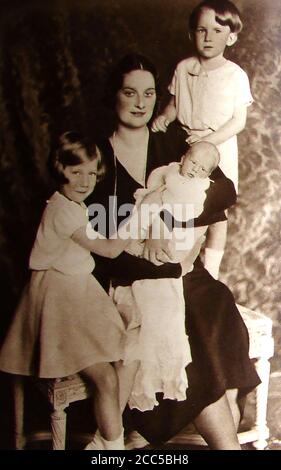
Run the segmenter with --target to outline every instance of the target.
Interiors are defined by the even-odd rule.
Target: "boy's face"
[[[182,160],[181,171],[181,175],[188,178],[194,178],[196,177],[202,179],[207,178],[211,173],[214,167],[214,158],[206,152],[193,148],[192,148],[183,156]]]
[[[199,56],[208,59],[223,56],[226,45],[233,45],[237,38],[236,34],[231,32],[229,26],[221,26],[216,20],[214,10],[207,8],[203,8],[198,20],[198,24],[194,34],[195,45]]]

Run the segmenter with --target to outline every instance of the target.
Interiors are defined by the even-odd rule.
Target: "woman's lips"
[[[147,113],[145,112],[131,112],[132,115],[138,117],[142,117]]]

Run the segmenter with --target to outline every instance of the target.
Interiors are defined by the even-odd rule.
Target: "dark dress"
[[[198,257],[192,272],[184,276],[183,280],[186,303],[186,327],[191,349],[192,362],[187,368],[188,382],[187,397],[185,401],[162,400],[161,395],[157,397],[161,403],[151,411],[141,412],[135,409],[130,411],[134,426],[149,442],[164,442],[174,435],[197,416],[207,405],[216,401],[224,394],[226,389],[238,388],[240,399],[261,382],[248,355],[249,343],[248,332],[236,307],[234,298],[229,289],[222,283],[216,280],[207,272]],[[151,278],[172,277],[180,277],[181,265],[169,263],[158,267],[145,260],[123,253],[119,257],[113,260],[95,256],[96,264],[95,276],[104,287],[108,288],[110,279],[115,285],[130,285],[134,280]],[[104,157],[107,168],[106,178],[95,189],[86,203],[99,203],[105,205],[108,216],[110,214],[108,196],[117,194],[117,208],[126,203],[134,203],[133,193],[140,186],[114,157],[111,143],[107,140],[97,143]],[[187,146],[185,141],[186,135],[178,125],[171,125],[166,133],[151,133],[149,137],[146,179],[154,168],[175,161],[179,161]],[[215,181],[209,188],[202,213],[194,222],[195,226],[207,225],[225,219],[224,210],[236,202],[236,195],[233,183],[217,168],[210,177]],[[118,224],[122,221],[122,217],[117,217]],[[107,227],[106,236],[109,232]]]

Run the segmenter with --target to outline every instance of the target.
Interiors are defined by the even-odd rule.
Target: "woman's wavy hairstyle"
[[[135,53],[131,53],[121,58],[109,74],[106,84],[103,102],[107,107],[113,111],[115,111],[117,95],[118,91],[122,88],[123,84],[124,76],[129,73],[136,70],[142,70],[150,72],[154,78],[155,82],[156,96],[156,103],[153,114],[151,120],[155,117],[158,109],[158,105],[160,98],[161,91],[160,89],[158,72],[152,62],[148,58],[141,54]]]
[[[215,13],[215,18],[218,23],[223,26],[229,26],[232,33],[238,34],[242,30],[243,24],[241,18],[240,13],[238,9],[231,1],[227,0],[204,0],[195,7],[190,16],[189,21],[189,31],[194,32],[197,28],[200,15],[203,9],[205,8],[213,10]]]
[[[53,148],[50,153],[48,164],[49,171],[56,182],[59,185],[65,184],[69,182],[62,172],[62,168],[69,166],[73,166],[92,161],[97,160],[97,182],[104,176],[105,168],[101,154],[95,143],[89,141],[79,133],[74,131],[69,131],[60,135],[57,143]]]

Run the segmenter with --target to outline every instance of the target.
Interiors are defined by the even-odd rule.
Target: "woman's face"
[[[153,76],[149,71],[141,70],[134,70],[124,75],[122,88],[117,92],[116,109],[117,115],[120,123],[129,128],[140,128],[146,126],[152,116],[156,101],[155,81]]]

